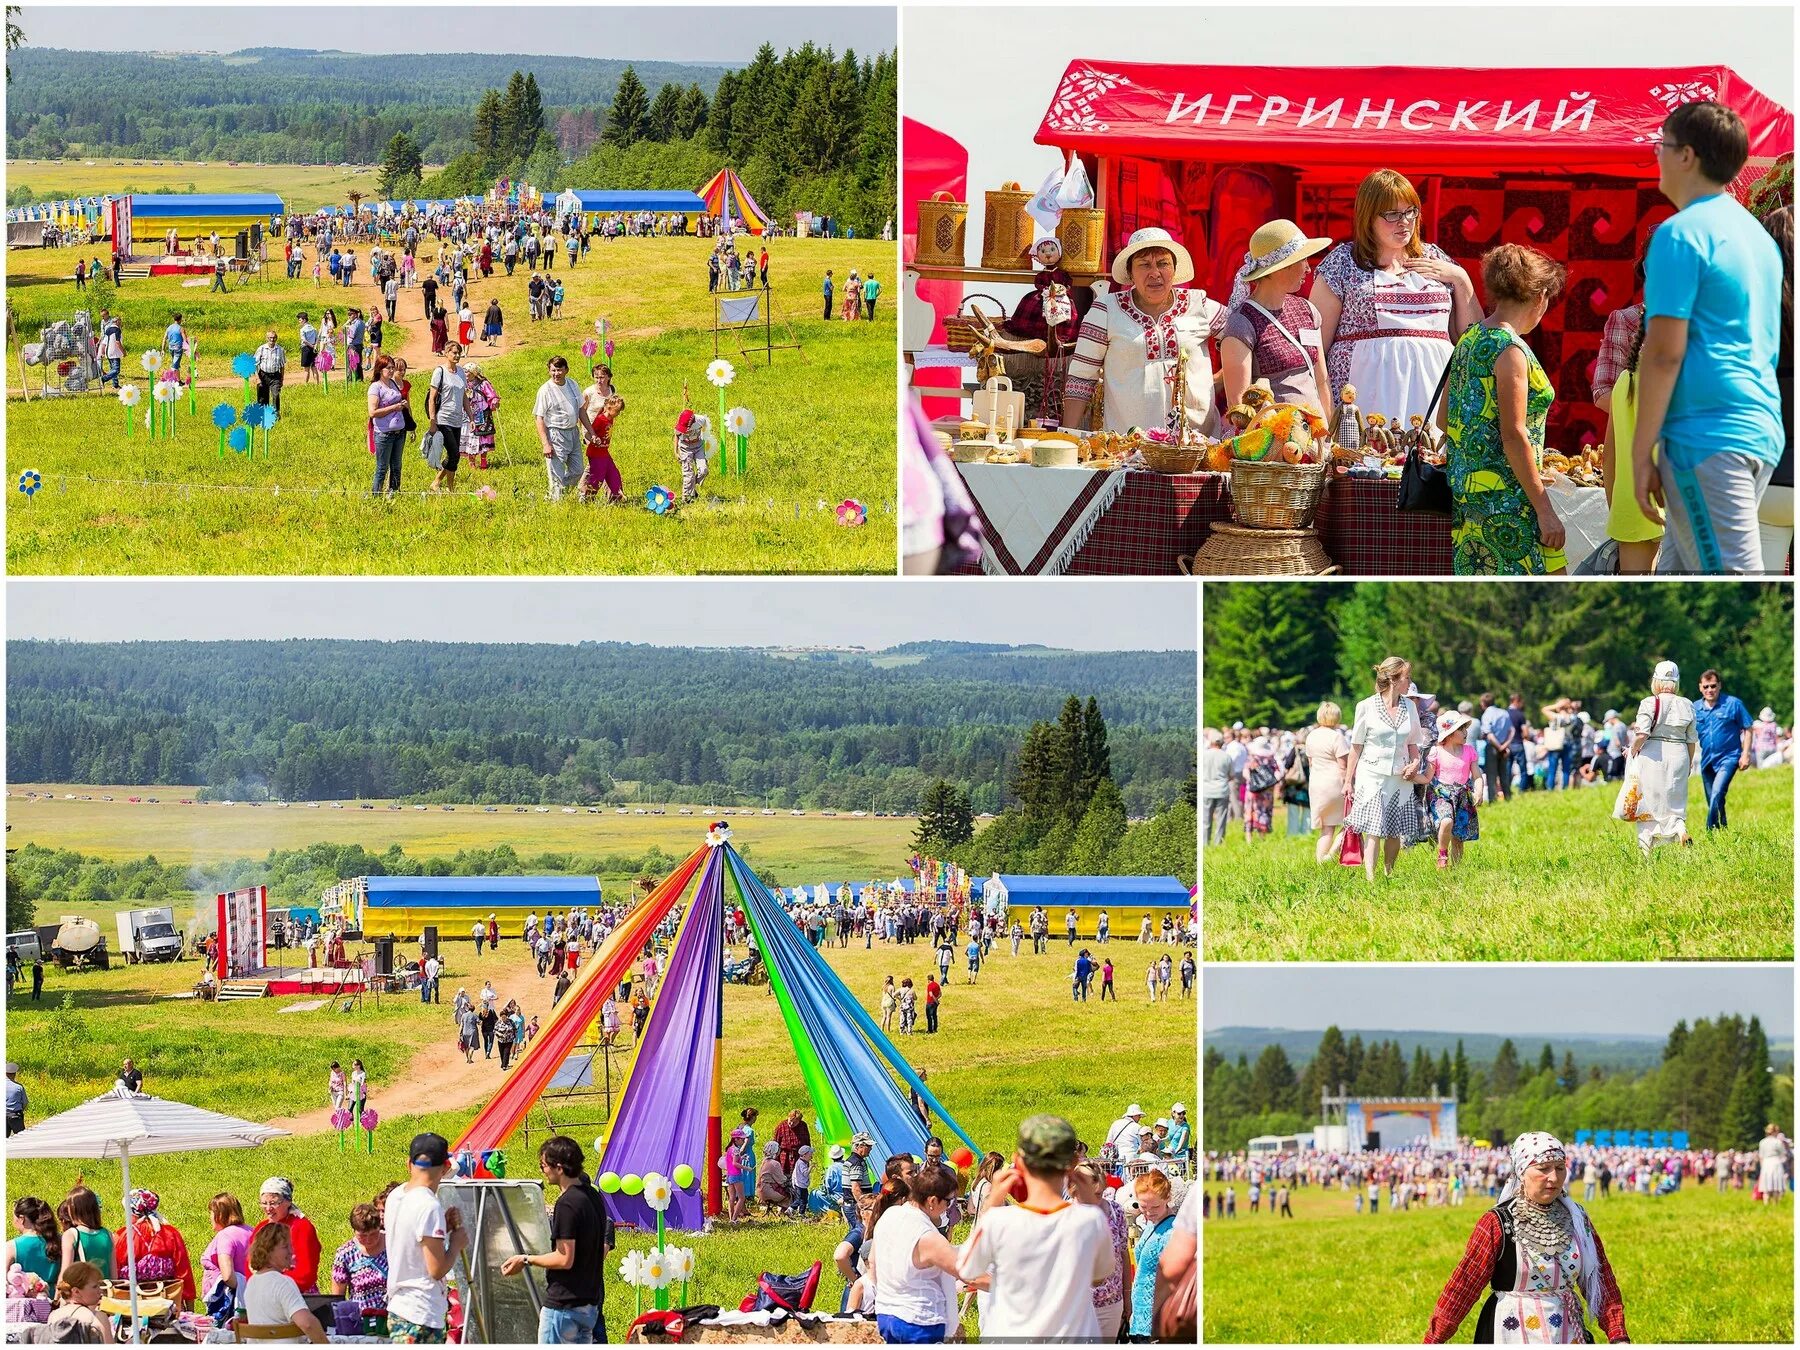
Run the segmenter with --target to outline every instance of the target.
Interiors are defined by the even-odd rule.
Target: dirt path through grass
[[[554,977],[537,977],[534,960],[516,935],[504,938],[497,956],[486,947],[478,960],[469,941],[446,943],[442,949],[452,973],[446,973],[441,982],[442,1034],[418,1051],[397,1082],[370,1084],[370,1104],[384,1118],[478,1107],[497,1091],[503,1080],[497,1051],[491,1059],[479,1054],[469,1063],[457,1049],[452,1009],[458,988],[466,988],[471,998],[478,999],[484,979],[493,978],[500,1008],[509,998],[518,1000],[528,1022],[534,1014],[540,1018],[540,1028],[548,1024],[551,1015]],[[329,1132],[332,1109],[328,1104],[302,1114],[271,1120],[270,1124],[298,1135]],[[322,1068],[320,1096],[324,1096]]]

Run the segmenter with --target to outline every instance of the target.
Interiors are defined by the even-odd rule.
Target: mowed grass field
[[[179,805],[195,789],[18,784],[10,786],[6,809],[10,847],[33,844],[121,862],[152,855],[165,865],[218,864],[321,843],[358,844],[377,854],[397,843],[411,858],[452,856],[460,850],[509,845],[523,857],[542,852],[641,855],[653,845],[679,859],[701,845],[709,818],[699,805],[692,816],[680,816],[672,804],[664,816],[617,815],[611,806],[598,815],[565,815],[555,806],[546,814],[504,806],[489,814],[479,807],[388,810],[386,801],[367,812],[352,801],[342,809],[209,804]],[[772,817],[732,815],[736,843],[757,868],[772,869],[785,886],[903,876],[917,819],[808,815],[794,818],[784,811]],[[66,913],[106,913],[132,906],[123,902],[115,905],[66,905]],[[53,898],[40,903],[40,913],[65,912]],[[55,791],[55,800],[25,798],[26,791]],[[157,796],[158,803],[128,803],[129,795]],[[93,800],[63,800],[66,791],[91,796]]]
[[[9,188],[29,187],[39,198],[51,200],[131,192],[278,193],[293,210],[304,212],[328,205],[346,205],[349,190],[359,190],[367,196],[377,196],[377,166],[199,163],[184,161],[119,160],[103,157],[91,160],[9,160],[5,166]],[[437,166],[427,166],[427,175]]]
[[[143,1065],[149,1091],[254,1119],[269,1120],[320,1106],[330,1061],[360,1054],[371,1075],[373,1105],[380,1111],[383,1085],[413,1062],[415,1052],[450,1055],[448,1005],[429,1009],[406,997],[346,1015],[328,1009],[282,1014],[282,1000],[216,1005],[163,1001],[162,995],[188,987],[198,970],[188,963],[52,976],[41,1005],[16,994],[7,1007],[6,1055],[21,1064],[34,1122],[104,1089],[126,1053]],[[1124,973],[1122,1002],[1071,1004],[1065,951],[1011,957],[1003,943],[973,988],[955,971],[944,999],[940,1034],[894,1039],[982,1148],[1010,1151],[1019,1120],[1042,1109],[1064,1113],[1095,1146],[1128,1100],[1139,1100],[1154,1116],[1197,1098],[1197,1000],[1150,1005],[1134,989],[1140,966],[1165,948],[1115,942],[1110,949]],[[221,1188],[252,1204],[260,1180],[274,1172],[296,1178],[299,1204],[316,1220],[328,1252],[348,1238],[348,1209],[403,1173],[405,1141],[418,1129],[434,1128],[454,1140],[474,1115],[472,1105],[430,1115],[382,1118],[374,1153],[340,1153],[333,1133],[281,1139],[257,1149],[147,1158],[133,1164],[133,1182],[159,1191],[165,1216],[186,1234],[196,1256],[210,1234],[205,1202]],[[691,1300],[735,1307],[764,1269],[792,1273],[824,1260],[820,1307],[835,1307],[842,1285],[830,1256],[843,1231],[837,1222],[759,1222],[695,1240],[700,1272]],[[729,1116],[748,1104],[761,1108],[764,1137],[784,1112],[807,1101],[790,1044],[768,989],[726,986],[723,1102]],[[867,951],[855,944],[824,955],[873,1013],[885,974],[924,981],[931,953],[925,944]],[[114,1164],[16,1160],[5,1169],[8,1192],[60,1198],[79,1174],[101,1193],[109,1223],[117,1218],[119,1171]],[[467,942],[447,945],[449,987],[503,967],[502,992],[531,977],[520,943],[508,942],[478,965]],[[608,1271],[607,1328],[616,1343],[631,1320],[632,1293],[616,1280],[616,1255]],[[528,1150],[513,1141],[514,1175],[531,1175]],[[649,1245],[644,1235],[630,1235],[620,1251]],[[68,991],[74,1010],[57,1007]]]
[[[1492,1202],[1474,1195],[1460,1208],[1418,1209],[1402,1214],[1356,1215],[1350,1193],[1307,1188],[1294,1193],[1292,1219],[1249,1214],[1241,1186],[1237,1219],[1206,1221],[1203,1236],[1204,1339],[1209,1343],[1418,1343],[1424,1335],[1437,1297],[1461,1257],[1474,1224]],[[1720,1195],[1711,1187],[1690,1186],[1661,1200],[1622,1194],[1587,1206],[1619,1283],[1631,1340],[1642,1343],[1793,1342],[1794,1211],[1791,1202],[1770,1209],[1756,1205],[1745,1191]],[[1478,1302],[1454,1339],[1471,1343],[1480,1307]]]
[[[1730,830],[1708,834],[1699,776],[1693,775],[1687,816],[1694,847],[1660,846],[1646,863],[1636,848],[1634,827],[1612,820],[1613,786],[1531,794],[1480,809],[1481,840],[1467,845],[1461,867],[1439,873],[1433,845],[1403,849],[1392,877],[1369,884],[1362,869],[1313,862],[1317,836],[1285,837],[1285,809],[1277,804],[1274,835],[1246,841],[1238,822],[1224,845],[1202,850],[1207,960],[1544,960],[1791,959],[1793,954],[1794,778],[1791,768],[1739,773],[1729,793]]]
[[[737,373],[726,401],[755,415],[746,476],[722,474],[716,457],[700,502],[658,517],[643,505],[649,487],[681,488],[672,432],[685,400],[717,420],[718,396],[704,374],[714,357],[713,300],[706,290],[707,240],[637,239],[598,243],[576,269],[555,268],[567,291],[560,318],[529,323],[525,271],[471,286],[477,328],[489,296],[500,298],[509,345],[492,353],[479,341],[472,354],[500,394],[498,445],[486,471],[465,462],[454,492],[428,493],[433,473],[410,438],[397,499],[371,500],[364,385],[303,386],[298,361],[297,314],[371,303],[373,288],[318,286],[284,277],[278,258],[268,277],[217,295],[172,276],[125,282],[119,292],[77,294],[70,279],[75,261],[101,249],[18,250],[8,256],[7,291],[22,342],[78,308],[109,304],[125,321],[124,378],[148,391],[139,360],[178,310],[198,349],[200,383],[193,406],[179,399],[174,437],[149,438],[140,403],[131,435],[112,392],[7,404],[7,489],[29,468],[43,475],[44,489],[8,512],[7,559],[13,574],[504,574],[893,573],[895,552],[895,333],[893,304],[884,297],[875,322],[822,322],[817,295],[826,268],[841,281],[853,267],[892,285],[896,246],[875,241],[775,240],[770,248],[776,342],[798,341],[767,360],[745,359],[728,333],[720,342]],[[627,401],[612,438],[626,499],[620,507],[550,500],[531,409],[551,354],[567,356],[574,375],[588,369],[581,348],[602,316],[613,325],[615,383]],[[272,326],[290,351],[289,380],[268,455],[221,453],[212,408],[245,401],[229,362],[259,344]],[[424,328],[420,290],[404,292],[383,348],[410,351]],[[421,423],[431,366],[428,340],[413,365],[414,410]],[[836,508],[849,498],[865,506],[865,525],[840,526]],[[19,378],[16,342],[6,350],[10,386]],[[427,268],[435,257],[434,240],[420,250]]]

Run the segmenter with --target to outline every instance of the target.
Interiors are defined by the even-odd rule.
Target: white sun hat
[[[1138,253],[1150,249],[1160,249],[1170,252],[1175,260],[1174,285],[1182,285],[1192,280],[1195,274],[1191,256],[1184,246],[1175,240],[1168,231],[1159,227],[1146,227],[1133,232],[1125,246],[1113,259],[1111,272],[1112,278],[1118,285],[1127,287],[1131,285],[1130,267],[1132,258]]]

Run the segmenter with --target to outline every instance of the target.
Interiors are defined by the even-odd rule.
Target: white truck
[[[122,911],[117,915],[119,952],[129,962],[176,960],[181,956],[182,940],[174,928],[172,908],[162,907]]]

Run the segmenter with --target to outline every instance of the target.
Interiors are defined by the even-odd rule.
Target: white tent
[[[565,189],[555,198],[553,208],[556,215],[560,217],[573,215],[579,217],[582,213],[582,203],[580,195],[572,189]]]
[[[107,1093],[11,1136],[4,1147],[9,1158],[119,1159],[122,1167],[128,1254],[127,1266],[131,1305],[130,1339],[135,1343],[139,1337],[136,1249],[128,1202],[131,1185],[129,1166],[131,1155],[163,1154],[254,1147],[289,1132],[178,1102],[132,1093],[121,1084]]]

